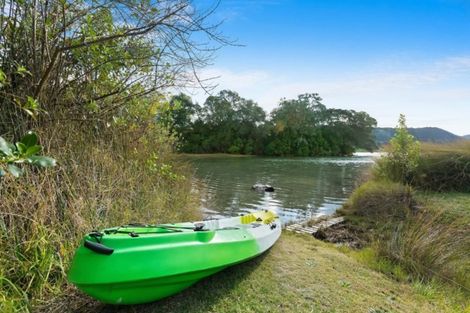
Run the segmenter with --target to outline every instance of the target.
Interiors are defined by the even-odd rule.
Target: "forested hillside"
[[[440,128],[434,127],[425,127],[421,128],[408,128],[409,132],[417,139],[424,142],[443,143],[446,143],[455,141],[463,139],[463,138]],[[373,132],[376,144],[380,146],[388,143],[390,139],[394,136],[395,132],[395,128],[374,128]]]
[[[171,101],[171,108],[166,115],[160,116],[176,134],[182,137],[180,151],[190,153],[218,153],[251,154],[277,156],[335,156],[350,155],[357,149],[373,150],[375,146],[371,131],[377,122],[366,113],[340,109],[327,108],[318,94],[303,94],[294,99],[282,99],[276,108],[268,114],[254,101],[241,97],[238,93],[228,90],[224,90],[215,95],[209,96],[202,106],[192,102],[191,98],[183,94],[173,97]]]

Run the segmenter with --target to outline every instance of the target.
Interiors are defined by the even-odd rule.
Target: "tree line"
[[[279,156],[341,156],[350,155],[358,149],[372,150],[376,147],[371,133],[377,121],[365,112],[331,108],[325,106],[321,97],[315,93],[300,94],[296,99],[281,99],[277,107],[268,114],[253,100],[243,98],[236,91],[224,90],[217,94],[209,96],[201,106],[193,101],[189,96],[182,93],[171,98],[169,110],[159,115],[158,119],[168,126],[172,132],[180,136],[180,151],[186,153],[222,153]]]

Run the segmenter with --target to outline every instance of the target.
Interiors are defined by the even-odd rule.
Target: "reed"
[[[404,269],[415,277],[429,281],[435,278],[470,292],[470,237],[468,233],[468,224],[463,222],[459,219],[450,220],[445,211],[424,209],[406,220],[395,225],[391,230],[387,240],[378,241],[375,245],[379,255],[387,258],[396,264],[400,264]]]

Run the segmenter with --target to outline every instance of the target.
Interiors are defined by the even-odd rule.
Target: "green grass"
[[[447,144],[422,144],[419,165],[413,170],[411,183],[417,188],[423,190],[453,192],[451,191],[470,192],[470,141],[461,141]]]
[[[417,192],[415,196],[423,206],[436,211],[444,211],[446,215],[452,218],[448,221],[456,219],[461,219],[462,223],[470,224],[470,193],[465,193],[451,192],[447,193],[429,192]]]
[[[462,312],[465,308],[463,297],[458,293],[445,295],[434,287],[426,284],[420,284],[419,288],[412,284],[397,280],[370,268],[371,256],[364,259],[359,258],[350,250],[343,248],[339,249],[332,245],[321,242],[307,235],[296,235],[285,231],[273,248],[263,255],[245,263],[231,267],[198,283],[180,294],[154,303],[136,306],[119,307],[100,304],[79,293],[75,290],[71,290],[62,298],[50,303],[44,308],[44,312],[117,312],[121,313],[142,312],[215,312],[219,313],[238,312],[338,312],[417,312]]]

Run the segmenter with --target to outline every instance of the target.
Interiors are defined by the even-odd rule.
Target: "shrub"
[[[390,141],[389,145],[385,149],[386,155],[379,160],[378,160],[374,170],[377,177],[385,178],[396,182],[407,183],[411,183],[413,179],[412,173],[418,165],[420,152],[420,144],[407,130],[405,116],[400,114],[399,122],[394,136]]]

